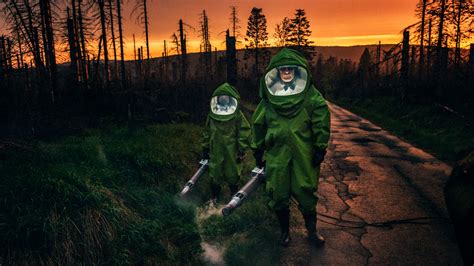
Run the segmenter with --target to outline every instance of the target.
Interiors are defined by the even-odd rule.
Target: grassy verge
[[[0,148],[0,241],[1,251],[0,264],[199,264],[202,250],[193,207],[177,204],[175,194],[195,168],[198,153],[200,128],[192,124],[150,126],[130,134],[125,128],[113,128],[98,130],[91,130],[80,135],[66,137],[54,141],[16,142],[3,142]]]
[[[402,102],[389,98],[377,98],[375,99],[356,100],[342,99],[333,100],[335,103],[359,115],[368,119],[391,132],[444,160],[450,163],[461,159],[474,149],[473,129],[469,127],[464,119],[444,110],[438,106],[431,104],[417,104]]]
[[[176,194],[196,169],[199,157],[201,128],[193,124],[154,125],[132,132],[124,128],[116,127],[88,130],[80,134],[44,141],[0,141],[0,246],[4,247],[0,253],[0,264],[202,264],[202,240],[225,247],[224,261],[230,265],[260,264],[271,265],[278,263],[280,256],[280,247],[275,244],[278,236],[276,220],[266,206],[267,201],[263,187],[230,216],[213,215],[198,224],[196,218],[196,208],[208,200],[210,195],[208,179],[204,176],[187,201],[177,199]],[[241,186],[247,181],[253,164],[253,158],[249,152],[244,163]],[[222,203],[226,203],[229,198],[228,188],[224,186]],[[257,249],[260,256],[254,256]]]

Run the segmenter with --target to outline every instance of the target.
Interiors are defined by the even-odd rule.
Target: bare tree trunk
[[[147,60],[151,59],[150,58],[149,43],[148,22],[147,5],[147,0],[143,0],[144,15],[145,25],[145,32],[146,40],[147,56]]]
[[[11,39],[7,37],[6,39],[7,49],[7,54],[6,54],[8,70],[9,68],[10,72],[13,68],[12,51],[12,43]]]
[[[135,68],[136,76],[139,77],[138,67],[137,62],[137,54],[136,47],[135,36],[133,33],[133,42],[134,56],[134,60]]]
[[[123,44],[124,46],[123,39],[122,22],[121,9],[121,5],[120,1],[122,0],[117,0],[117,12],[118,16],[119,36],[120,45],[121,63],[121,76],[123,89],[127,88],[126,87],[126,76],[124,60],[124,55]]]
[[[402,84],[401,87],[400,95],[403,100],[405,96],[406,87],[408,83],[409,63],[409,31],[405,30],[403,33],[402,55],[402,59],[400,72]]]
[[[79,80],[78,71],[78,54],[76,45],[77,43],[77,36],[75,35],[73,19],[70,16],[69,12],[70,10],[68,6],[67,8],[67,23],[68,39],[70,55],[70,65],[71,73],[72,71],[74,77],[74,81],[78,81]]]
[[[81,72],[83,76],[81,80],[85,83],[86,87],[88,86],[89,74],[89,62],[87,54],[87,49],[86,49],[84,29],[82,11],[81,6],[82,0],[79,0],[77,12],[78,12],[78,21],[80,40],[80,46],[78,42],[78,47],[82,47],[79,49],[81,54],[82,52],[81,65],[82,70]]]
[[[114,59],[114,77],[115,79],[116,75],[118,72],[117,55],[116,50],[115,33],[114,29],[113,12],[113,0],[109,0],[109,11],[111,30],[111,34],[113,47]]]
[[[168,63],[167,59],[168,61],[167,55],[168,57],[167,50],[166,40],[164,40],[163,43],[163,65],[162,78],[166,80],[168,76],[167,75]]]
[[[233,85],[235,85],[235,84],[237,80],[237,74],[236,53],[236,37],[234,36],[230,36],[229,30],[227,30],[226,33],[226,56],[227,78],[227,82]]]
[[[444,24],[445,14],[446,4],[446,0],[441,0],[441,8],[440,19],[438,29],[437,51],[437,59],[435,72],[437,77],[439,76],[441,68],[442,54],[442,46],[443,36]]]
[[[57,69],[55,53],[54,37],[51,11],[50,0],[40,0],[40,3],[42,12],[45,31],[44,35],[46,36],[46,43],[44,44],[45,48],[45,56],[47,59],[48,68],[49,72],[51,90],[50,91],[51,97],[51,101],[54,105],[55,101],[55,97],[57,86]]]
[[[21,62],[19,66],[19,67],[20,72],[23,65],[23,55],[22,44],[20,34],[20,32],[17,28],[17,36],[18,42],[19,54],[20,62]]]
[[[104,0],[98,0],[98,3],[100,11],[100,15],[102,32],[103,43],[104,59],[104,75],[106,83],[106,87],[110,86],[109,85],[109,77],[108,58],[107,41],[107,37],[106,33],[107,31],[106,26],[104,4],[105,4]]]
[[[101,37],[99,40],[98,50],[98,54],[95,68],[95,72],[94,79],[96,82],[99,81],[99,69],[100,59],[102,47],[103,38]]]
[[[27,0],[24,0],[24,4],[27,10],[28,19],[29,23],[27,27],[27,25],[17,4],[16,1],[11,1],[10,3],[16,11],[11,10],[11,6],[7,5],[8,9],[13,16],[17,24],[21,24],[22,32],[26,39],[28,40],[27,43],[29,46],[31,52],[32,50],[34,60],[38,73],[41,73],[43,66],[40,53],[39,42],[37,36],[37,30],[33,27],[32,20],[33,15],[32,14],[31,9]]]
[[[463,0],[459,0],[457,18],[456,24],[455,47],[455,55],[454,62],[456,66],[460,64],[459,63],[461,58],[461,50],[460,46],[461,40],[461,17],[463,6]]]
[[[182,18],[181,20],[180,18],[179,23],[180,40],[181,52],[181,82],[185,83],[186,82],[187,70],[187,57],[186,40],[184,34]]]
[[[421,28],[420,41],[420,45],[419,72],[419,78],[422,78],[424,74],[424,41],[425,35],[424,37],[425,31],[425,17],[427,0],[423,0],[422,13]]]
[[[429,19],[429,23],[428,42],[427,61],[428,72],[432,71],[431,70],[432,58],[432,40],[431,42],[432,36],[432,21],[433,20]]]

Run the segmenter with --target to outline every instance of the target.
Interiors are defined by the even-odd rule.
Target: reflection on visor
[[[285,96],[297,94],[302,92],[306,86],[307,80],[307,73],[305,69],[301,67],[292,65],[278,67],[271,70],[266,74],[265,79],[266,86],[268,90],[272,95],[279,96]]]
[[[220,96],[216,96],[211,98],[211,102],[210,104],[211,110],[214,114],[221,115],[228,115],[232,114],[236,111],[237,107],[237,100],[234,98],[230,96],[226,95],[222,95]]]

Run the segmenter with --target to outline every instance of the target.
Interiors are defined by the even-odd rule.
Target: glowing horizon
[[[209,19],[209,28],[212,47],[221,50],[225,49],[225,32],[230,26],[229,18],[231,10],[229,6],[236,6],[240,25],[240,33],[237,39],[243,42],[247,21],[253,6],[261,8],[267,19],[267,28],[270,46],[274,45],[273,36],[275,25],[285,17],[293,17],[295,10],[299,8],[304,9],[311,26],[312,34],[311,39],[316,46],[345,46],[378,44],[379,40],[383,44],[395,44],[400,42],[402,38],[401,29],[418,21],[414,16],[417,0],[388,0],[384,1],[366,0],[300,0],[296,1],[280,0],[267,1],[263,0],[175,0],[171,1],[157,0],[149,0],[148,5],[150,23],[149,27],[150,53],[151,58],[161,57],[163,50],[163,40],[167,40],[168,55],[176,54],[170,51],[172,45],[170,36],[177,31],[179,18],[196,29],[199,24],[199,14],[205,9]],[[135,34],[136,47],[145,46],[143,28],[135,23],[135,18],[129,17],[135,1],[126,1],[123,6],[123,19],[125,59],[129,60],[134,58],[132,35]],[[199,52],[200,39],[197,32],[187,27],[187,49],[190,53]],[[4,21],[0,20],[0,34],[5,31]],[[246,47],[242,43],[238,48]],[[98,43],[95,39],[90,43]],[[112,55],[111,48],[108,53]],[[59,34],[58,29],[55,34]]]

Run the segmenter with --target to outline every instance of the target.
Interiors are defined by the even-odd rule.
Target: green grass
[[[200,263],[201,240],[195,220],[195,209],[190,205],[177,204],[175,195],[195,168],[198,157],[200,128],[191,124],[150,126],[130,134],[125,128],[112,128],[101,130],[90,130],[80,135],[64,137],[55,141],[13,142],[0,148],[0,243],[2,247],[0,263],[55,264],[177,264]]]
[[[266,206],[267,200],[263,186],[237,210],[228,217],[211,216],[198,224],[196,218],[196,208],[209,199],[210,191],[207,175],[202,178],[187,200],[178,199],[176,195],[196,169],[200,154],[200,127],[192,124],[154,125],[130,133],[126,128],[110,126],[99,129],[91,129],[79,134],[46,141],[25,141],[17,140],[0,145],[0,241],[1,251],[0,264],[203,264],[201,244],[202,240],[225,247],[224,260],[230,265],[258,264],[263,265],[273,265],[279,262],[281,250],[277,243],[278,227],[272,212]],[[245,184],[254,165],[253,156],[248,152],[244,164],[241,185]],[[226,203],[229,198],[228,188],[224,185],[222,203]],[[254,256],[257,249],[260,256]]]
[[[464,119],[444,110],[438,106],[431,104],[420,104],[401,102],[395,99],[382,98],[359,100],[339,99],[335,100],[335,103],[363,117],[368,119],[387,130],[401,137],[411,143],[433,154],[439,158],[450,163],[461,159],[474,149],[474,140],[473,129],[469,127]]]

